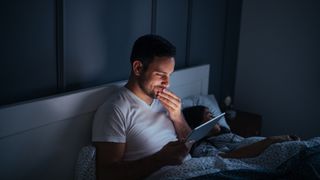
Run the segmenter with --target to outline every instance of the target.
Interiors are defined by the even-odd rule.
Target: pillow
[[[193,95],[182,99],[182,107],[183,109],[188,107],[200,105],[208,107],[211,112],[212,112],[214,116],[221,114],[221,111],[214,95]],[[230,130],[230,128],[225,119],[225,117],[222,117],[218,124]]]
[[[78,155],[78,157],[75,168],[75,180],[96,180],[96,173],[95,175],[96,169],[96,150],[94,146],[90,145],[82,147]]]

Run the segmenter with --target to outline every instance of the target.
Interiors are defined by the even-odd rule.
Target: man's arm
[[[166,165],[177,165],[182,163],[185,156],[188,154],[189,150],[188,146],[184,142],[178,141],[170,142],[166,145],[158,152],[152,155],[138,160],[132,161],[122,161],[125,150],[125,143],[99,142],[95,142],[94,144],[96,148],[96,172],[97,180],[108,179],[139,179],[144,178],[151,174],[162,167]]]
[[[179,140],[183,140],[186,139],[189,134],[190,134],[191,130],[187,123],[186,122],[184,117],[182,113],[180,113],[180,116],[179,116],[173,120],[172,118],[172,120],[175,128],[176,134],[177,132],[178,138]]]
[[[166,108],[169,114],[170,119],[172,120],[175,128],[175,130],[178,136],[178,139],[186,139],[191,130],[184,117],[182,112],[181,111],[181,102],[180,98],[171,92],[166,89],[162,90],[164,91],[158,93],[157,96],[157,97],[165,108]]]

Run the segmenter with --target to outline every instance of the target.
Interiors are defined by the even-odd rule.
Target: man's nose
[[[170,85],[170,81],[169,77],[164,77],[161,84],[164,86],[166,87],[164,88],[169,88]]]

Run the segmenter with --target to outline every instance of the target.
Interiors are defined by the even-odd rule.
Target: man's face
[[[174,70],[175,62],[174,58],[172,57],[155,57],[153,61],[149,65],[147,70],[144,69],[143,73],[139,76],[138,81],[139,86],[144,93],[151,98],[156,98],[157,93],[163,90],[164,89],[169,87],[170,80],[170,76]]]

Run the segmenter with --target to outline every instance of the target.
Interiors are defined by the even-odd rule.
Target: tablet
[[[204,123],[192,130],[192,132],[188,135],[187,139],[187,143],[189,141],[197,141],[201,139],[207,135],[210,131],[218,122],[225,114],[226,113],[223,113],[219,115],[208,121]]]

